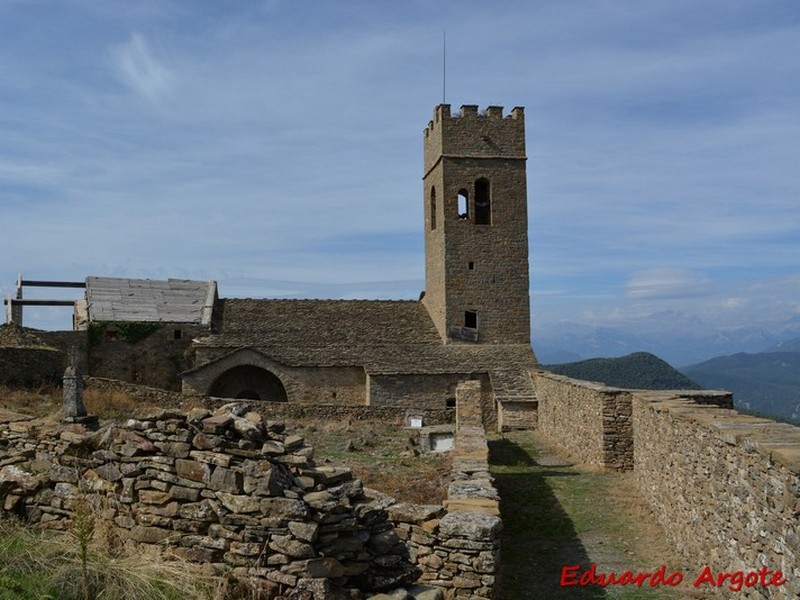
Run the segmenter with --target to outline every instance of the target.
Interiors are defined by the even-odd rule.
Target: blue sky
[[[82,280],[88,275],[217,279],[223,296],[369,298],[416,298],[425,284],[422,245],[422,131],[442,97],[442,31],[447,30],[447,102],[453,104],[526,106],[533,335],[564,322],[635,328],[701,323],[713,329],[753,325],[777,328],[800,314],[800,3],[734,0],[458,2],[186,1],[0,0],[0,294],[12,294],[18,271],[30,279]],[[52,328],[70,323],[67,311],[28,308],[25,324]],[[28,297],[45,297],[45,290],[29,290]]]

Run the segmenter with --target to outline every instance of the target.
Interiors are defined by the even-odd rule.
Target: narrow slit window
[[[491,225],[491,210],[490,187],[490,182],[486,179],[481,178],[475,182],[475,223],[482,225]]]
[[[466,310],[464,317],[464,327],[471,329],[477,329],[477,311],[471,310]]]
[[[436,192],[435,187],[432,187],[430,194],[430,229],[435,230],[437,226],[436,217]]]
[[[463,189],[458,192],[458,220],[469,220],[469,208],[468,195],[467,190]]]

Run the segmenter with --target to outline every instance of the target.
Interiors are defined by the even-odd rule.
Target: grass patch
[[[63,396],[61,387],[51,384],[45,384],[35,389],[23,388],[0,385],[0,406],[9,411],[17,412],[35,417],[43,417],[55,413],[63,407]]]
[[[640,589],[634,586],[560,586],[562,566],[580,565],[582,572],[594,563],[598,572],[652,572],[665,562],[668,573],[676,570],[686,573],[665,544],[662,531],[651,523],[652,517],[626,474],[576,468],[559,459],[530,432],[520,432],[489,441],[491,467],[501,499],[501,513],[504,524],[501,552],[501,597],[510,600],[538,597],[552,599],[574,599],[615,598],[624,600],[649,599],[674,599],[691,597],[691,589],[661,587]]]
[[[165,561],[159,555],[138,549],[134,552],[113,551],[94,540],[85,545],[69,534],[37,530],[25,527],[8,519],[0,519],[0,599],[44,600],[48,599],[71,600],[76,599],[142,600],[213,599],[216,586],[199,566],[179,561]]]

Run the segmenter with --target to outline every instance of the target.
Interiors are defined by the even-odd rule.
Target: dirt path
[[[504,600],[529,599],[649,598],[666,599],[701,598],[691,586],[693,568],[687,567],[667,546],[662,529],[654,523],[652,515],[636,490],[629,474],[604,472],[573,466],[540,438],[529,432],[521,432],[490,440],[490,460],[500,495],[504,531],[502,543],[501,596]],[[598,573],[654,572],[663,564],[667,576],[676,571],[684,575],[684,582],[678,587],[665,586],[650,587],[646,581],[640,589],[635,585],[561,585],[562,569],[567,566],[580,566],[566,579],[579,578],[593,563]]]

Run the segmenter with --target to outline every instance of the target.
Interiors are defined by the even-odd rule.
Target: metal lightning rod
[[[442,104],[446,104],[446,31],[447,30],[443,29],[443,69],[442,74],[443,78],[442,91]]]

